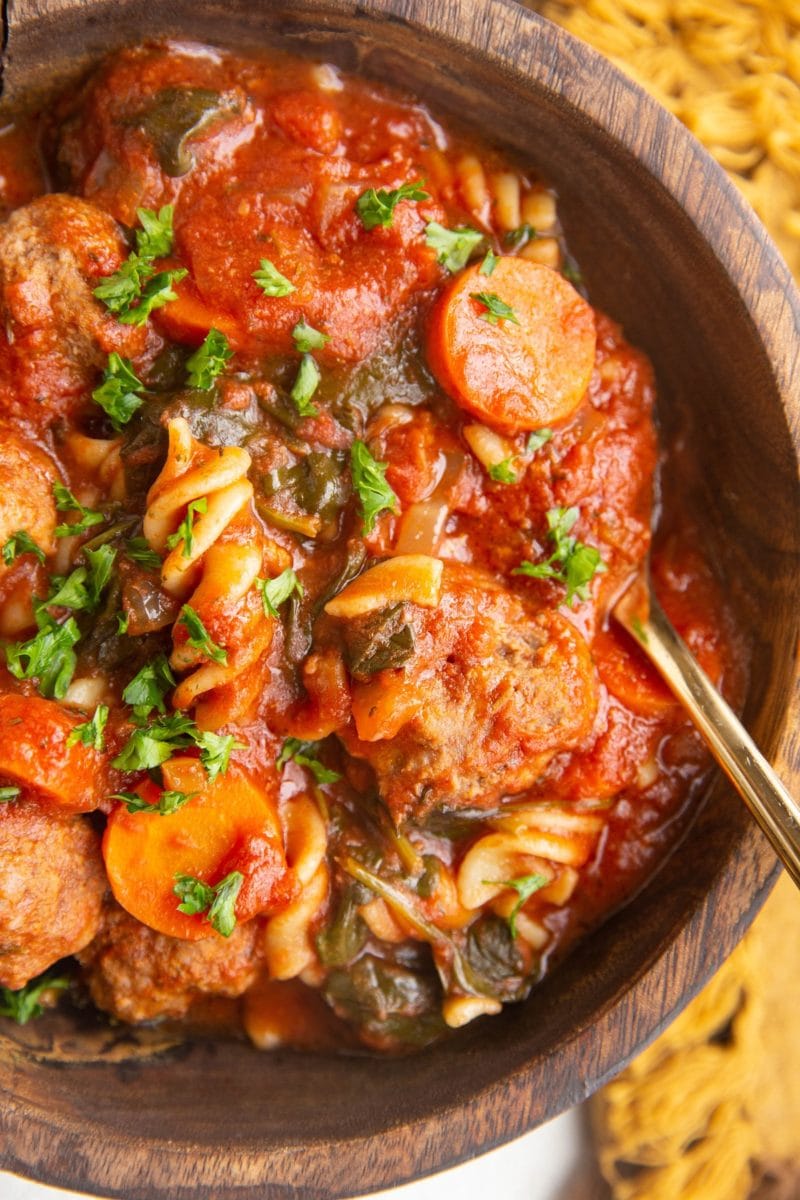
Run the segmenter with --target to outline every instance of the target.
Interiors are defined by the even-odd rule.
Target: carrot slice
[[[84,719],[68,713],[54,701],[39,697],[9,693],[0,695],[0,780],[16,784],[47,803],[69,812],[87,812],[97,809],[108,791],[106,763],[102,754],[79,741],[68,746],[69,735]]]
[[[186,914],[178,911],[179,899],[173,891],[176,874],[190,875],[212,886],[228,875],[240,850],[244,875],[254,846],[269,842],[278,885],[287,872],[275,803],[241,768],[231,764],[226,775],[209,782],[198,760],[180,756],[164,764],[163,773],[167,789],[199,794],[173,813],[162,816],[155,812],[129,813],[122,802],[111,812],[103,840],[103,853],[110,885],[117,901],[135,918],[161,933],[187,940],[198,940],[216,935],[204,914]],[[140,797],[151,803],[157,802],[162,790],[147,780],[137,788]],[[241,899],[245,884],[234,908],[239,921],[254,914],[242,911]],[[263,878],[258,881],[263,894]]]
[[[191,280],[184,280],[175,285],[177,299],[161,308],[154,314],[160,329],[169,338],[192,345],[200,345],[212,327],[235,341],[238,330],[235,320],[225,312],[211,307],[201,297]]]
[[[488,424],[509,433],[536,429],[568,418],[584,397],[594,365],[596,333],[593,309],[558,272],[540,264],[516,257],[501,257],[490,276],[482,275],[477,265],[457,273],[433,309],[427,344],[429,364],[441,386],[458,404]],[[498,316],[475,296],[497,297],[514,316]]]

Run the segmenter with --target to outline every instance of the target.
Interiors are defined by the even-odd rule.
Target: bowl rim
[[[467,55],[479,53],[486,63],[527,87],[548,92],[627,151],[679,206],[711,250],[747,309],[771,366],[796,455],[800,455],[800,293],[772,240],[722,169],[681,123],[603,56],[556,25],[511,0],[491,0],[491,20],[476,20],[476,5],[467,0],[429,4],[424,0],[312,0],[313,10],[342,12],[354,21],[392,19],[414,28],[427,40],[445,41]],[[612,1024],[618,1003],[609,1004],[591,1025],[575,1031],[569,1046],[592,1064],[591,1078],[573,1078],[541,1119],[545,1120],[585,1098],[620,1070],[655,1037],[700,990],[744,934],[778,877],[780,867],[754,823],[684,924],[660,953],[644,964],[625,991],[630,1047],[624,1059],[610,1053]],[[555,1052],[476,1092],[471,1105],[444,1105],[428,1116],[404,1124],[402,1118],[381,1134],[381,1154],[362,1167],[359,1194],[401,1184],[445,1169],[523,1134],[532,1126],[530,1097],[538,1079],[555,1066]],[[158,1144],[158,1169],[153,1175],[140,1155],[135,1175],[119,1176],[120,1161],[107,1143],[93,1148],[85,1123],[54,1127],[45,1109],[13,1099],[0,1114],[5,1146],[0,1148],[0,1166],[56,1186],[90,1189],[97,1195],[127,1197],[132,1187],[140,1200],[182,1199],[197,1193],[169,1188],[168,1180],[185,1178],[186,1155],[200,1153],[194,1143],[173,1140]],[[297,1196],[302,1182],[293,1147],[240,1156],[234,1185],[223,1154],[209,1155],[194,1186],[209,1186],[216,1200]],[[310,1142],[302,1169],[320,1197],[344,1196],[340,1157],[350,1149],[374,1144],[375,1134],[337,1139],[332,1152]],[[733,905],[735,913],[701,964],[697,950],[712,913],[730,887],[743,852],[749,860],[753,889],[748,902]],[[796,669],[771,758],[787,782],[800,764],[790,733],[800,726],[800,669]],[[30,1149],[25,1157],[11,1147],[24,1131],[27,1146],[60,1144],[65,1153],[51,1155],[47,1169],[40,1169]],[[647,116],[646,122],[627,121],[625,104],[603,102],[608,90],[596,86],[599,74],[611,78],[618,101],[624,98]],[[694,965],[692,986],[677,993],[670,985],[676,963],[688,958]],[[717,201],[712,222],[702,189],[692,185],[697,174],[713,184]],[[80,7],[82,0],[62,0],[51,7],[66,13]],[[765,270],[775,285],[767,291],[758,278]],[[725,228],[718,218],[720,206],[732,215]],[[671,155],[680,160],[681,171],[669,173]]]

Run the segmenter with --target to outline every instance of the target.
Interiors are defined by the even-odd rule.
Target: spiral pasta
[[[325,822],[315,802],[305,794],[293,798],[288,804],[283,815],[287,862],[301,885],[300,896],[267,923],[264,935],[264,951],[269,974],[273,979],[284,980],[296,978],[317,960],[311,932],[315,919],[326,904],[329,890],[329,872],[325,859],[327,848],[327,834]]]

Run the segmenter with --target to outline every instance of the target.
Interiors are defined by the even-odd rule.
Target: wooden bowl
[[[585,272],[593,300],[623,322],[629,337],[652,355],[660,381],[662,422],[687,432],[690,451],[667,484],[689,494],[755,648],[745,721],[787,781],[797,768],[800,703],[795,654],[800,626],[800,540],[798,350],[800,297],[766,233],[712,160],[678,123],[594,52],[548,23],[504,0],[164,0],[157,5],[139,0],[12,0],[6,83],[10,100],[60,84],[117,45],[145,36],[174,34],[239,46],[279,45],[312,53],[401,85],[534,163],[558,189],[570,244]],[[258,1200],[288,1196],[339,1197],[397,1184],[485,1151],[580,1101],[617,1072],[695,994],[741,937],[776,877],[775,860],[734,794],[718,779],[687,837],[639,896],[588,939],[521,1005],[471,1026],[440,1047],[400,1060],[257,1052],[244,1045],[199,1043],[174,1049],[59,1014],[3,1037],[0,1050],[2,1166],[46,1182],[136,1200]]]

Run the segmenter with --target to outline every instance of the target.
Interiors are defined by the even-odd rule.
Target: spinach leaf
[[[346,887],[341,899],[338,908],[329,925],[318,934],[316,943],[320,961],[327,967],[341,967],[352,961],[362,949],[368,937],[368,929],[358,912],[358,906],[370,898],[369,892],[357,884]]]
[[[405,619],[405,605],[401,603],[346,623],[345,633],[347,662],[351,673],[356,679],[365,680],[378,671],[402,666],[413,654],[415,643],[413,629]]]
[[[462,960],[471,983],[480,992],[504,1002],[523,1000],[536,980],[525,973],[524,961],[510,933],[507,923],[501,918],[493,914],[481,916],[469,927],[462,953]]]
[[[194,166],[194,158],[186,143],[218,118],[236,111],[235,106],[215,91],[202,88],[180,87],[167,87],[158,92],[149,108],[139,115],[136,121],[149,138],[161,166],[170,177],[184,176]]]
[[[446,1029],[440,1010],[440,990],[432,975],[367,953],[347,970],[333,970],[327,978],[323,993],[338,1015],[358,1025],[374,1044],[387,1048],[394,1046],[424,1046],[442,1035]]]

